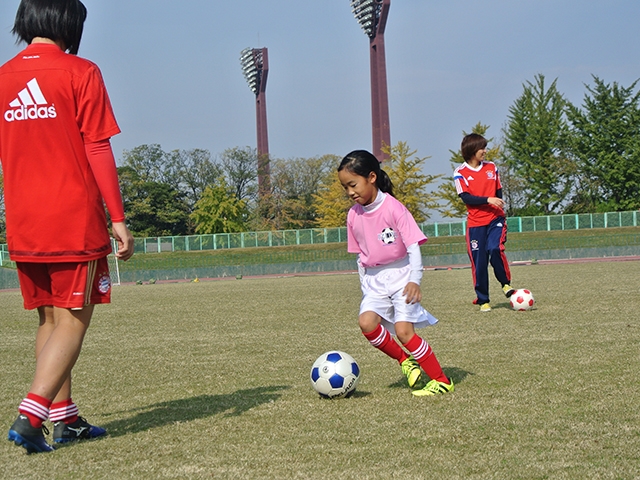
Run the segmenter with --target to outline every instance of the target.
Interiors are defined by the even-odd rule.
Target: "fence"
[[[113,283],[141,281],[225,277],[352,270],[356,267],[354,257],[346,252],[346,248],[306,249],[265,249],[256,254],[250,251],[243,251],[241,247],[316,244],[346,241],[346,232],[344,228],[270,232],[260,232],[174,237],[143,238],[137,240],[137,253],[152,253],[148,255],[137,255],[118,268],[118,262],[110,262]],[[569,215],[546,217],[514,217],[507,220],[510,232],[521,232],[611,228],[610,232],[597,231],[593,232],[585,231],[578,235],[543,235],[510,237],[507,250],[508,261],[633,256],[640,256],[640,231],[617,229],[611,227],[638,226],[636,212],[622,212],[613,214]],[[445,237],[440,241],[428,242],[422,249],[424,267],[465,264],[468,260],[464,238],[465,222],[421,225],[429,237]],[[0,257],[5,268],[0,268],[0,290],[19,287],[14,263],[10,262],[6,245],[0,245]],[[160,256],[152,254],[159,251],[190,251],[219,249],[215,254],[201,255],[183,254]]]
[[[322,228],[260,232],[224,233],[203,235],[150,237],[135,239],[135,253],[149,253],[183,251],[216,250],[221,249],[331,243],[346,241],[346,227]],[[509,217],[507,223],[509,232],[523,232],[565,230],[638,226],[638,211],[617,212],[586,214],[579,214],[527,217]],[[464,235],[466,230],[466,221],[454,222],[424,223],[419,226],[428,237],[456,236]]]
[[[260,232],[224,233],[200,235],[135,238],[135,253],[144,253],[214,250],[238,248],[337,243],[346,241],[346,227],[322,228]],[[527,232],[621,227],[638,227],[638,211],[601,213],[539,216],[531,217],[509,217],[507,223],[509,232]],[[424,223],[419,226],[428,237],[460,236],[465,234],[466,221],[454,222]],[[9,259],[7,246],[3,243],[0,247],[0,266],[13,266]]]

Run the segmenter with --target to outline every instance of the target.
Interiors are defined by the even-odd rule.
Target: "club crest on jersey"
[[[98,291],[102,294],[104,294],[108,293],[111,288],[111,280],[109,274],[105,272],[103,272],[99,278],[97,282],[97,287]]]
[[[471,250],[473,251],[477,251],[479,250],[478,241],[476,240],[471,240],[470,242]]]
[[[381,233],[378,236],[379,240],[380,240],[385,244],[391,244],[395,243],[396,239],[396,234],[395,232],[392,228],[388,227],[383,229]]]
[[[9,103],[10,108],[4,112],[4,119],[8,122],[39,119],[56,118],[57,113],[54,105],[49,105],[40,88],[37,80],[34,78],[27,83],[25,88],[20,91],[15,99]]]
[[[494,171],[490,170],[489,169],[486,173],[489,180],[493,180],[495,178],[495,174]]]

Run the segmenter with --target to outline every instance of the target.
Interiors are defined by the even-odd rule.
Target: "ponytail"
[[[384,192],[394,197],[393,190],[393,186],[391,181],[387,173],[384,170],[380,169],[377,175],[376,185],[380,191]]]

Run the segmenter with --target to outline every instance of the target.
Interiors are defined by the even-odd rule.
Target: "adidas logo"
[[[4,119],[8,122],[27,120],[51,118],[56,118],[57,114],[54,105],[48,106],[45,98],[38,84],[37,80],[34,78],[28,82],[26,87],[18,93],[18,97],[8,104],[11,108],[4,112]]]

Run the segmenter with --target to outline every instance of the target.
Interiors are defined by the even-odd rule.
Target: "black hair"
[[[475,133],[472,133],[465,136],[462,141],[461,146],[461,153],[465,161],[469,161],[479,150],[486,148],[488,142],[483,136]]]
[[[35,37],[47,38],[57,42],[62,41],[66,50],[73,55],[77,54],[82,36],[84,23],[87,15],[86,6],[79,0],[21,0],[16,16],[12,33],[17,36],[18,40],[30,44]]]
[[[381,191],[389,194],[393,196],[393,186],[389,177],[385,171],[381,169],[379,160],[371,153],[365,150],[354,150],[345,156],[342,160],[337,170],[339,172],[344,169],[356,175],[368,178],[371,172],[376,173],[376,187]]]

